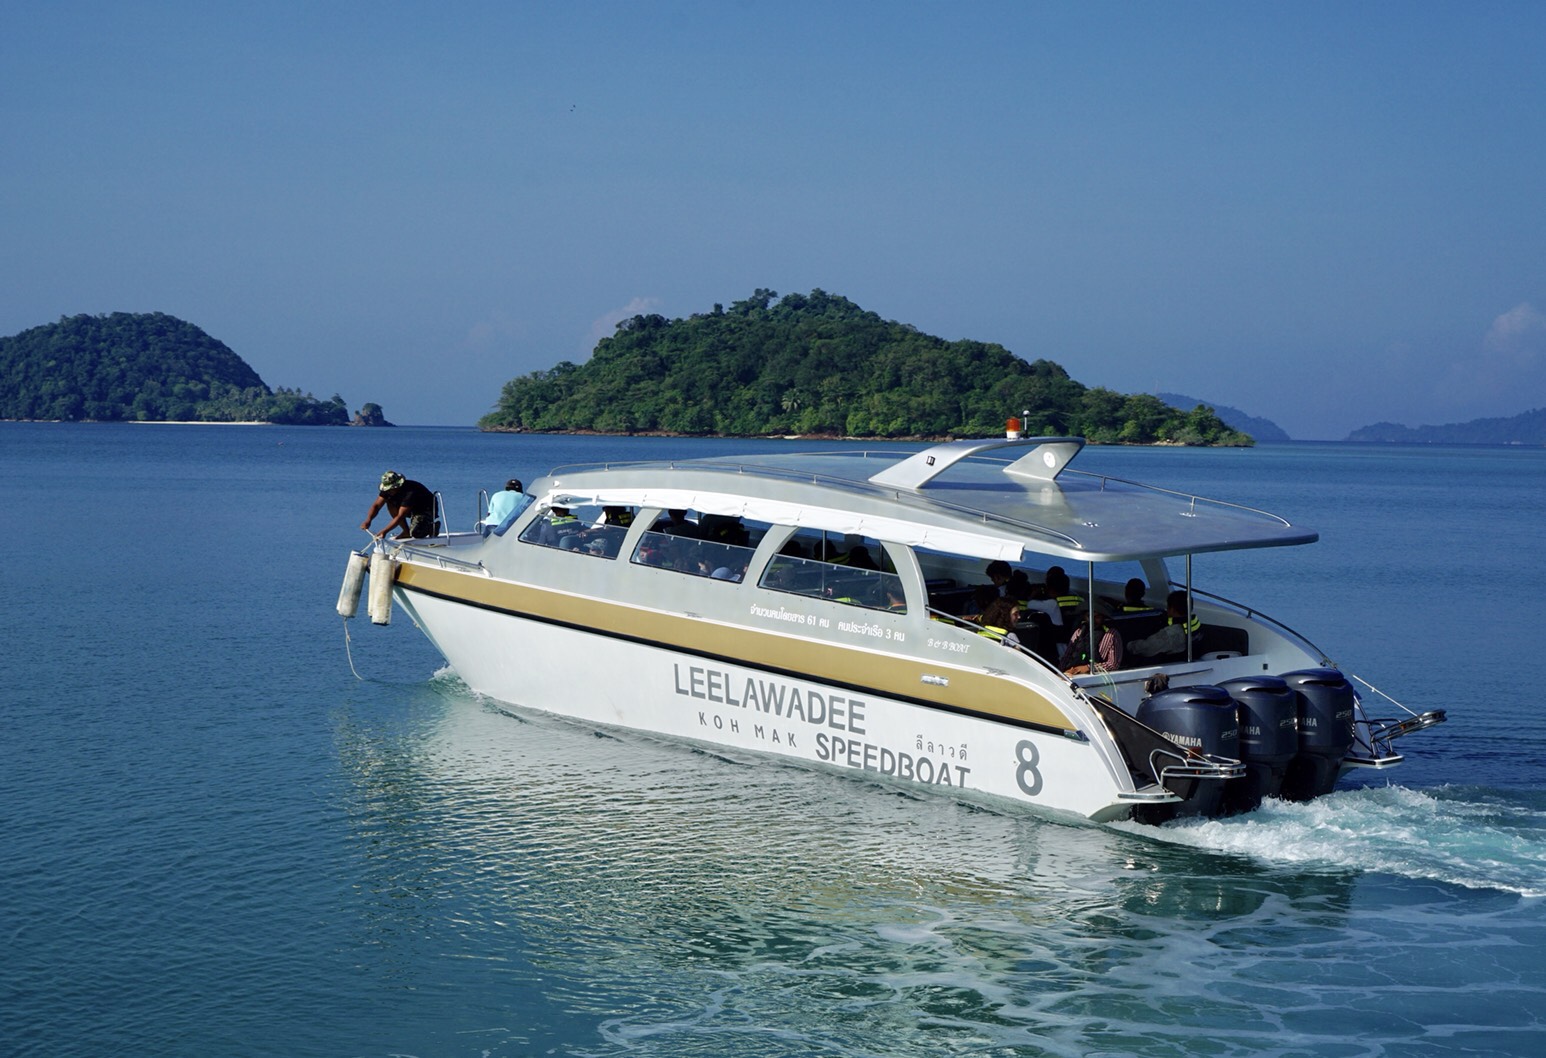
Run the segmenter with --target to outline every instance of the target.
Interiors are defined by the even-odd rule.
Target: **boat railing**
[[[1439,709],[1417,712],[1354,672],[1344,672],[1348,677],[1401,712],[1404,717],[1386,717],[1370,716],[1362,695],[1357,696],[1356,709],[1357,713],[1356,724],[1362,729],[1358,738],[1369,750],[1368,756],[1357,758],[1363,763],[1373,765],[1399,761],[1400,757],[1390,750],[1389,744],[1393,739],[1443,723],[1447,718],[1446,710]],[[1323,651],[1305,636],[1285,623],[1249,606],[1194,587],[1192,593],[1229,607],[1248,619],[1271,625],[1296,641],[1328,666],[1336,667]],[[1173,587],[1182,588],[1186,585],[1173,583]]]
[[[1356,674],[1348,673],[1351,678],[1407,715],[1403,718],[1365,717],[1362,722],[1367,726],[1370,743],[1386,743],[1395,738],[1445,722],[1447,715],[1446,710],[1438,709],[1418,713]]]
[[[1148,762],[1152,773],[1161,784],[1168,786],[1172,781],[1192,779],[1199,780],[1229,780],[1244,777],[1247,769],[1242,762],[1234,759],[1182,750],[1157,749],[1150,752]]]
[[[447,569],[461,570],[487,577],[493,576],[480,560],[476,561],[459,558],[449,554],[445,551],[442,544],[430,544],[420,541],[406,541],[390,545],[392,556],[402,561],[412,561],[419,564],[432,564]]]
[[[865,478],[859,479],[800,470],[791,467],[730,461],[694,459],[657,461],[628,461],[565,465],[554,469],[552,475],[590,471],[652,466],[668,470],[692,470],[711,469],[766,478],[837,487],[908,504],[915,504],[964,516],[984,524],[1001,525],[1035,536],[1061,543],[1078,550],[1086,550],[1083,541],[1068,533],[1037,522],[1002,514],[992,514],[918,491],[891,487]],[[1183,517],[1195,517],[1200,505],[1248,513],[1291,529],[1293,524],[1279,515],[1254,507],[1109,475],[1066,469],[1063,473],[1097,482],[1101,492],[1114,484],[1176,498],[1187,504]],[[859,450],[839,453],[850,458],[895,457],[896,451]],[[1001,457],[978,455],[970,458],[1008,465],[1013,461]]]
[[[1438,709],[1423,713],[1403,705],[1356,673],[1343,673],[1407,715],[1401,719],[1365,719],[1371,738],[1388,740],[1444,722],[1444,710]],[[1270,614],[1263,614],[1260,610],[1199,588],[1192,588],[1192,594],[1228,606],[1243,617],[1270,625],[1298,642],[1300,646],[1319,657],[1322,665],[1337,665],[1306,636]],[[1172,582],[1172,586],[1183,589],[1187,586]],[[1358,705],[1362,713],[1362,695]]]
[[[1277,514],[1247,505],[1202,496],[1151,484],[1113,476],[1077,470],[1066,470],[1065,473],[1099,481],[1102,492],[1110,482],[1178,498],[1188,502],[1190,510],[1183,513],[1183,517],[1195,517],[1196,507],[1200,504],[1245,512],[1257,515],[1292,529],[1292,523]]]
[[[1202,589],[1191,587],[1191,595],[1203,597],[1234,610],[1237,614],[1250,620],[1270,625],[1298,643],[1303,648],[1321,659],[1322,664],[1332,665],[1330,658],[1306,636],[1284,622],[1250,606]],[[1183,582],[1171,581],[1171,588],[1177,590],[1187,590],[1187,585]]]

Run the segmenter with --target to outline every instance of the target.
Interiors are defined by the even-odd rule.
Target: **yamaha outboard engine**
[[[1238,759],[1238,722],[1236,704],[1227,691],[1213,685],[1197,685],[1170,689],[1154,694],[1139,704],[1136,719],[1182,746],[1213,756]],[[1160,811],[1144,814],[1144,822],[1158,822],[1170,817],[1192,815],[1215,816],[1221,814],[1226,783],[1216,779],[1185,778],[1165,783],[1167,787],[1183,798],[1181,802],[1153,807]]]
[[[1225,797],[1227,810],[1234,812],[1249,811],[1259,806],[1263,798],[1280,796],[1289,765],[1299,751],[1298,705],[1296,695],[1284,679],[1271,676],[1248,676],[1225,681],[1220,685],[1238,705],[1239,731],[1238,757],[1246,767],[1246,777],[1229,782]]]
[[[1281,794],[1287,800],[1307,801],[1331,791],[1340,773],[1341,764],[1354,739],[1356,693],[1341,672],[1335,669],[1307,669],[1284,674],[1283,679],[1297,699],[1299,723],[1299,752],[1289,766]]]

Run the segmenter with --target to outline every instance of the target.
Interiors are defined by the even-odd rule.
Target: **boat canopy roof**
[[[634,462],[558,468],[533,489],[548,504],[567,506],[593,504],[692,510],[876,538],[984,558],[1019,561],[1025,550],[1075,561],[1113,561],[1310,543],[1319,535],[1268,512],[1116,478],[1066,469],[1085,444],[1083,438],[1037,437],[946,442],[920,451],[870,450],[777,453],[722,459]]]

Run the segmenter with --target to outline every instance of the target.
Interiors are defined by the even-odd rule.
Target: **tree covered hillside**
[[[1056,362],[1026,362],[996,343],[943,340],[864,310],[845,298],[818,290],[783,297],[760,288],[747,300],[682,320],[640,315],[622,322],[583,366],[568,362],[507,382],[495,410],[479,422],[485,430],[656,432],[693,435],[837,435],[886,438],[996,435],[1003,431],[1006,418],[1029,409],[1029,433],[1082,435],[1096,443],[1252,444],[1250,437],[1230,430],[1206,407],[1182,413],[1150,395],[1126,395],[1077,383]]]
[[[350,420],[341,396],[325,402],[296,390],[271,390],[250,366],[229,348],[194,325],[163,313],[119,313],[107,315],[78,315],[0,339],[0,419],[124,421],[260,421],[295,424],[346,424]]]

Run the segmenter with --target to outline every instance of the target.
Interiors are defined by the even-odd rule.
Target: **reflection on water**
[[[339,754],[354,783],[348,806],[369,900],[363,943],[404,952],[403,967],[423,967],[426,945],[446,949],[503,983],[482,1000],[518,1028],[479,1037],[496,1054],[561,1038],[564,1053],[704,1054],[1260,1054],[1343,1041],[1348,992],[1397,1012],[1410,1003],[1398,982],[1401,955],[1436,943],[1410,918],[1367,938],[1392,965],[1372,974],[1349,918],[1376,883],[1346,865],[1284,870],[1248,853],[1197,849],[1176,833],[1058,825],[817,770],[743,762],[638,735],[603,733],[553,718],[497,711],[443,677],[426,689],[425,724],[383,738],[358,716],[339,720]],[[1359,1015],[1363,1044],[1331,1053],[1380,1053],[1380,1045],[1424,1036],[1412,1014]],[[1453,891],[1398,891],[1401,902],[1453,904]],[[1513,899],[1496,893],[1482,901],[1497,910]]]

